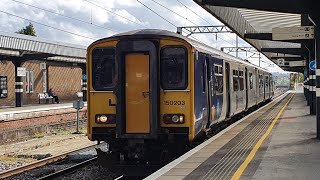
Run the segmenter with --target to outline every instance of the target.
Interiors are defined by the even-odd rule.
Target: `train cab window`
[[[249,73],[249,77],[250,89],[253,89],[253,75],[250,71]]]
[[[161,68],[161,84],[163,89],[166,90],[186,89],[188,85],[188,79],[187,66],[188,68],[187,62],[188,64],[187,52],[186,48],[182,47],[172,46],[173,47],[167,46],[163,48],[162,48],[160,53],[161,55]]]
[[[214,65],[214,82],[213,82],[215,87],[215,91],[217,95],[222,94],[223,92],[223,75],[222,66],[220,65]]]
[[[109,48],[97,48],[93,49],[92,54],[92,85],[94,90],[99,91],[109,90],[113,90],[115,86],[115,50],[116,49],[112,48],[107,47]]]
[[[233,87],[234,91],[238,91],[239,89],[238,74],[238,70],[233,70]]]
[[[239,81],[240,91],[243,91],[244,89],[244,76],[243,71],[239,71]]]

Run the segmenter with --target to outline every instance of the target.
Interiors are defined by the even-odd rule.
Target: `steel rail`
[[[92,145],[84,147],[83,147],[73,150],[68,151],[60,154],[37,161],[34,162],[23,166],[8,170],[0,173],[0,179],[6,178],[11,176],[19,174],[24,172],[30,170],[43,166],[59,161],[65,159],[69,154],[80,151],[84,149],[96,146],[97,145]]]
[[[39,180],[43,180],[56,178],[66,174],[71,173],[84,166],[91,163],[92,162],[97,160],[97,157],[93,157],[93,158],[87,160],[72,166],[66,168],[61,170],[45,176],[40,178],[37,179]]]

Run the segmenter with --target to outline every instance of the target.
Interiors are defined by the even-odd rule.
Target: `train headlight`
[[[95,119],[96,123],[101,124],[116,124],[116,115],[114,114],[97,114]]]
[[[108,119],[106,115],[101,115],[103,116],[100,116],[99,120],[100,118],[100,122],[104,123],[107,122]]]
[[[163,122],[166,124],[183,124],[185,121],[184,115],[182,114],[164,114],[163,117]]]
[[[175,115],[173,115],[172,118],[172,122],[176,123],[179,122],[179,116]]]

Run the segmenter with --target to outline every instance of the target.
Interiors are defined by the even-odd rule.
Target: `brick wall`
[[[62,63],[54,62],[49,62],[48,74],[48,88],[53,88],[53,89],[59,97],[61,103],[67,102],[71,102],[77,99],[75,93],[81,90],[81,82],[82,72],[79,67],[72,67]],[[27,61],[22,64],[22,67],[25,67],[27,71],[33,71],[34,75],[34,93],[26,93],[26,81],[23,77],[24,88],[23,99],[23,105],[34,104],[38,104],[38,93],[43,92],[43,74],[40,68],[40,61]],[[8,80],[8,98],[0,98],[0,108],[8,106],[15,106],[15,85],[14,64],[10,61],[1,61],[0,66],[0,76],[7,76]]]
[[[8,97],[6,98],[0,98],[0,107],[3,106],[11,106],[15,105],[15,77],[14,64],[10,61],[1,61],[0,66],[0,76],[7,76],[8,95]]]
[[[58,66],[49,66],[49,84],[48,82],[49,88],[53,88],[53,90],[58,96],[60,101],[68,101],[75,100],[76,96],[75,93],[81,91],[82,86],[81,85],[82,70],[80,68],[76,67],[72,67],[68,66],[64,67]]]

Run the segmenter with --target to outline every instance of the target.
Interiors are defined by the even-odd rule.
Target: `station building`
[[[12,33],[0,32],[0,108],[15,106],[21,106],[39,104],[39,95],[42,93],[48,92],[49,88],[53,88],[61,103],[67,102],[71,102],[80,98],[75,94],[78,92],[86,92],[86,77],[85,73],[86,51],[86,47],[75,45],[55,42],[36,37]],[[52,103],[52,100],[40,99],[40,103]]]

